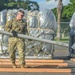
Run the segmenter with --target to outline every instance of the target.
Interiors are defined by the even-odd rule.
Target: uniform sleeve
[[[24,31],[23,31],[25,35],[29,35],[27,27],[27,22],[25,22]]]
[[[10,32],[12,31],[12,20],[7,22],[5,27],[4,30]]]

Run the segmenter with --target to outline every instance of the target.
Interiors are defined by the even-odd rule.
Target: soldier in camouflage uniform
[[[27,32],[27,25],[26,21],[22,19],[24,15],[24,11],[23,10],[19,10],[17,14],[16,18],[13,19],[7,22],[5,27],[5,31],[12,32],[13,33],[13,37],[9,37],[8,41],[9,45],[8,43],[8,49],[10,57],[12,64],[13,68],[16,68],[17,67],[15,63],[15,53],[17,49],[18,51],[19,57],[19,61],[22,69],[23,68],[26,67],[25,62],[25,52],[23,51],[25,51],[24,47],[25,49],[25,45],[24,42],[25,44],[24,39],[19,38],[17,37],[17,33],[24,34],[28,33]]]

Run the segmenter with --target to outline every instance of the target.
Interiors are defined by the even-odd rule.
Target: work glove
[[[13,37],[17,37],[17,32],[13,30],[12,31]]]
[[[33,41],[30,39],[28,39],[28,41]]]

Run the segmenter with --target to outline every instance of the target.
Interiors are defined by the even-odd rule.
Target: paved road
[[[60,46],[55,45],[54,48],[55,48],[54,53],[54,58],[63,59],[67,58],[69,54],[69,52],[68,48]]]
[[[0,75],[75,75],[75,74],[67,73],[0,73]]]

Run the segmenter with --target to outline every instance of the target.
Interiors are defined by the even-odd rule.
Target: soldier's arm
[[[12,20],[10,21],[8,21],[5,26],[4,30],[10,32],[12,31]]]
[[[25,35],[29,35],[27,27],[27,22],[25,22],[24,31],[23,31]]]
[[[27,22],[25,25],[25,29],[24,27],[25,31],[24,29],[25,35],[29,35],[29,34],[27,26]],[[28,41],[33,41],[30,39],[28,39]]]

